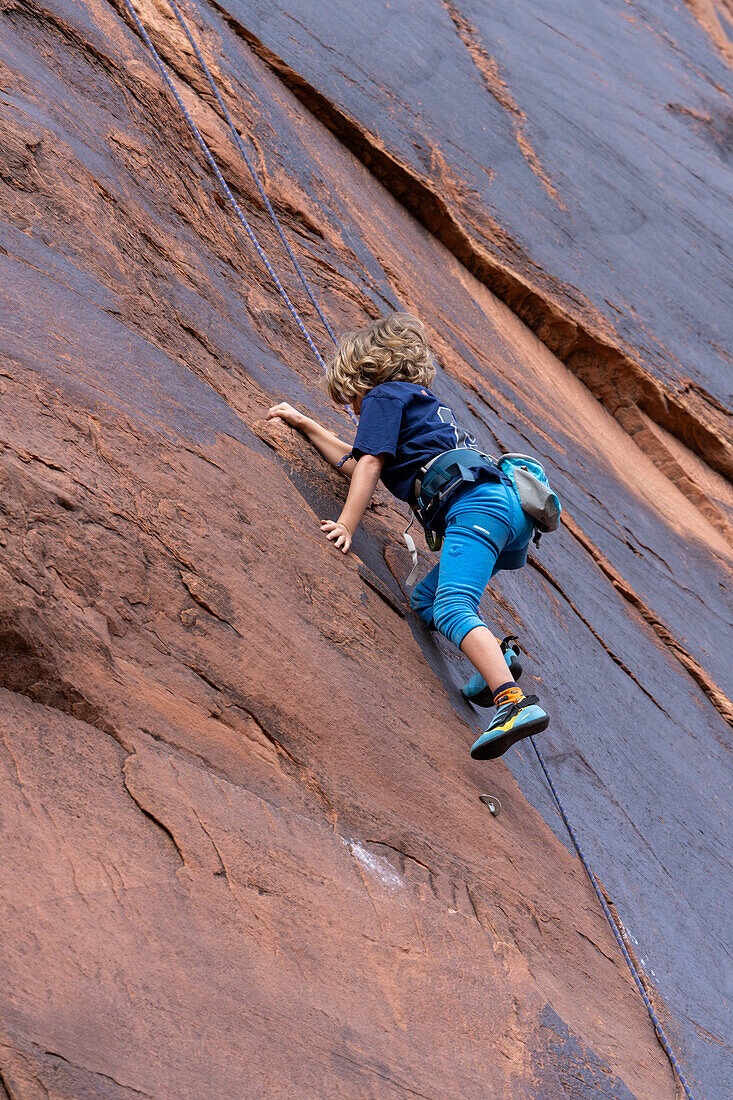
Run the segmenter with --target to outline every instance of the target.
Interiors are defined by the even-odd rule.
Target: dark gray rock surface
[[[266,3],[223,0],[221,7],[255,40],[284,63],[282,75],[298,91],[297,73],[312,89],[306,100],[380,174],[392,191],[529,323],[592,387],[611,410],[634,401],[653,409],[655,418],[717,462],[730,462],[711,440],[699,438],[702,423],[731,440],[731,273],[730,162],[733,140],[730,70],[721,52],[684,2],[672,6],[659,0],[490,4],[475,0],[437,0],[430,4],[363,2]],[[434,210],[420,185],[448,209]],[[648,374],[661,385],[661,394],[649,392]]]

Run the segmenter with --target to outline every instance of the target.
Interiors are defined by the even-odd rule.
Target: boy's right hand
[[[267,419],[278,418],[289,424],[295,428],[301,428],[306,419],[305,416],[289,404],[282,402],[270,408],[267,415]]]

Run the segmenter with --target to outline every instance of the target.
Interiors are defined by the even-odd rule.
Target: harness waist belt
[[[419,521],[425,529],[439,529],[448,504],[456,491],[464,484],[474,484],[483,479],[495,480],[510,484],[507,478],[497,466],[493,458],[472,448],[456,448],[437,455],[420,469],[413,486],[414,510]]]

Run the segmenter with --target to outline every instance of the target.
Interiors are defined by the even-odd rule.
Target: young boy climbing
[[[492,722],[471,748],[474,759],[493,759],[505,753],[516,741],[545,729],[550,721],[535,695],[526,696],[509,675],[517,652],[500,644],[476,612],[490,578],[501,569],[517,569],[524,565],[535,523],[523,511],[512,480],[478,450],[474,439],[456,425],[452,412],[428,390],[437,372],[422,322],[407,314],[393,313],[344,338],[327,370],[327,390],[336,404],[351,404],[359,419],[353,447],[285,402],[271,407],[267,418],[278,417],[302,432],[329,463],[340,470],[352,482],[339,520],[321,520],[321,530],[345,554],[380,479],[388,490],[415,509],[431,531],[444,535],[440,561],[414,590],[411,606],[429,628],[438,630],[466,655],[478,672],[464,689],[464,695],[475,702],[492,700],[497,710]]]

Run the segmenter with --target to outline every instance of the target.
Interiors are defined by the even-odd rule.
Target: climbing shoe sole
[[[549,726],[549,716],[542,711],[536,717],[514,725],[508,730],[494,733],[490,730],[486,731],[474,744],[471,749],[471,758],[479,760],[485,760],[496,759],[506,753],[517,741],[542,732]]]

